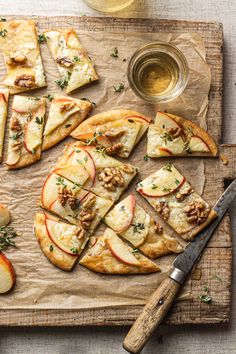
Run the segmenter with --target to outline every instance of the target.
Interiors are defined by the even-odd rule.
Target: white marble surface
[[[224,104],[224,120],[223,143],[236,143],[236,30],[236,0],[136,0],[136,4],[129,7],[126,11],[119,12],[115,15],[122,17],[139,17],[181,19],[214,20],[222,22],[224,26],[225,47]],[[0,328],[0,354],[7,354],[105,354],[116,354],[125,353],[121,346],[122,341],[128,328],[28,328],[22,329]],[[190,354],[221,354],[236,353],[236,300],[233,295],[232,320],[228,326],[185,326],[171,327],[163,326],[156,332],[142,353],[149,354]],[[80,0],[9,0],[5,1],[0,0],[0,17],[8,14],[51,15],[88,15],[99,16],[100,14],[90,9]],[[233,234],[236,235],[236,200],[230,211],[233,228]],[[233,292],[236,284],[236,278],[234,273],[233,282]]]

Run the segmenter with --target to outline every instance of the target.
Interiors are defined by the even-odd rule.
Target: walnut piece
[[[182,133],[182,129],[181,127],[178,127],[174,128],[167,128],[166,131],[169,135],[171,135],[174,139],[179,137]]]
[[[21,149],[22,145],[22,141],[18,140],[16,141],[15,141],[11,143],[11,147],[13,151],[17,151]]]
[[[210,207],[202,202],[200,201],[196,201],[198,202],[191,202],[186,205],[184,209],[184,213],[187,215],[187,219],[188,223],[193,224],[200,224],[204,223],[207,219],[210,212]]]
[[[125,173],[132,174],[135,172],[135,169],[132,165],[128,164],[123,164],[121,167],[121,168]]]
[[[96,196],[94,195],[89,195],[89,196],[82,204],[82,210],[80,213],[81,224],[82,226],[85,230],[89,229],[90,226],[96,214],[94,209],[94,205],[96,201]]]
[[[104,135],[110,139],[115,139],[123,135],[125,132],[124,130],[114,131],[109,130],[105,132]]]
[[[29,75],[23,74],[24,75],[17,76],[14,82],[15,85],[17,86],[29,88],[35,87],[35,77],[33,75]]]
[[[164,220],[167,220],[169,217],[170,213],[170,209],[167,202],[162,201],[158,203],[155,208],[157,212],[161,215]]]
[[[85,209],[91,209],[94,205],[96,200],[96,196],[91,194],[90,194],[86,200],[82,203],[82,207]]]
[[[159,223],[155,222],[154,227],[155,232],[158,234],[162,234],[163,232],[163,228]]]
[[[102,184],[108,191],[112,191],[116,190],[117,187],[122,187],[125,185],[125,181],[123,176],[121,172],[119,167],[106,167],[99,172],[98,176],[98,180],[102,182]]]
[[[72,191],[67,188],[68,187],[60,186],[58,189],[58,199],[61,205],[64,206],[68,201],[68,203],[72,210],[75,210],[78,206],[77,201]]]
[[[18,131],[18,132],[22,130],[22,127],[19,121],[16,117],[13,117],[11,121],[10,128],[12,130]]]
[[[193,192],[193,191],[190,185],[187,185],[181,188],[180,189],[176,194],[175,197],[177,200],[177,201],[181,202],[189,195]]]
[[[77,225],[76,232],[77,238],[80,240],[84,238],[86,232],[82,226],[81,225]]]
[[[57,58],[56,61],[59,65],[66,68],[70,68],[74,66],[74,62],[69,58],[67,57],[60,57],[62,58]]]
[[[66,103],[65,103],[61,105],[60,106],[60,112],[63,113],[65,111],[70,111],[73,107],[74,109],[74,107],[76,103],[74,102],[68,102]]]
[[[6,60],[6,63],[11,66],[16,66],[25,64],[27,60],[27,57],[25,55],[21,54],[16,54],[11,56]]]
[[[122,143],[118,143],[116,144],[115,144],[109,147],[105,148],[105,152],[108,154],[114,154],[121,150],[123,146],[123,144]]]

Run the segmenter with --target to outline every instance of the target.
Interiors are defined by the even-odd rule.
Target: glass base
[[[84,0],[90,7],[98,11],[108,13],[115,12],[123,9],[127,7],[133,3],[135,1],[133,0]]]

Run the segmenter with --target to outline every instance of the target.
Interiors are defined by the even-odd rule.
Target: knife
[[[173,268],[171,273],[160,285],[154,293],[150,297],[142,312],[133,325],[125,338],[123,345],[124,349],[131,353],[139,353],[146,343],[153,332],[162,321],[173,303],[180,289],[194,265],[198,261],[201,256],[203,251],[215,230],[219,224],[231,203],[236,195],[236,178],[233,181],[225,191],[215,205],[214,208],[218,215],[208,226],[207,228],[200,232],[196,238],[186,246],[185,251],[177,256],[173,263]]]

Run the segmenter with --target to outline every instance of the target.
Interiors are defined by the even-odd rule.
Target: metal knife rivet
[[[159,306],[160,304],[161,306],[164,302],[162,298],[158,301]]]

